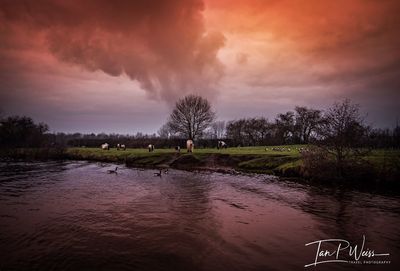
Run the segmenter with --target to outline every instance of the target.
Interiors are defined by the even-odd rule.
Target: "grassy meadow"
[[[195,149],[193,154],[188,154],[184,148],[179,154],[173,149],[155,149],[154,152],[148,152],[148,149],[126,149],[125,151],[112,148],[109,150],[103,150],[100,148],[68,148],[66,152],[68,158],[73,159],[115,162],[125,163],[132,166],[147,167],[172,167],[184,169],[205,169],[220,170],[233,169],[241,171],[273,174],[291,177],[301,176],[302,158],[299,150],[302,148],[307,148],[307,145],[288,145],[284,146],[235,147],[226,149],[206,148]],[[380,172],[398,168],[400,165],[400,150],[386,150],[380,149],[371,151],[364,159],[368,161],[376,170],[376,172]]]
[[[307,145],[291,145],[289,146],[274,146],[240,147],[233,147],[225,149],[209,148],[199,148],[194,150],[194,154],[214,154],[216,153],[234,155],[287,155],[295,157],[299,157],[300,155],[298,148],[307,148]],[[96,155],[102,156],[107,155],[119,156],[142,155],[146,155],[150,156],[158,154],[174,154],[177,152],[173,149],[162,148],[160,149],[155,148],[154,152],[149,152],[147,148],[127,148],[125,151],[114,148],[110,148],[110,150],[103,150],[100,148],[88,148],[69,148],[68,151],[71,152],[75,152],[79,153],[83,155]],[[181,154],[186,154],[186,149],[181,148]],[[273,148],[280,148],[285,151],[274,151]]]

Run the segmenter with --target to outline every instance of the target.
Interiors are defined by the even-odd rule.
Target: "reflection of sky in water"
[[[280,181],[268,176],[236,176],[213,173],[195,173],[171,170],[167,176],[154,177],[154,170],[141,170],[121,168],[118,175],[105,173],[114,165],[82,162],[66,163],[49,162],[45,163],[0,163],[0,251],[0,268],[73,270],[94,268],[155,270],[160,269],[189,270],[252,270],[256,269],[275,270],[296,270],[313,261],[316,247],[304,247],[305,243],[327,238],[343,238],[360,245],[362,234],[366,235],[368,247],[379,252],[390,252],[393,256],[391,265],[384,266],[387,270],[399,268],[393,257],[399,253],[399,202],[397,198],[380,196],[357,192],[336,191]],[[362,270],[365,266],[333,264],[323,266],[324,270],[357,269]]]

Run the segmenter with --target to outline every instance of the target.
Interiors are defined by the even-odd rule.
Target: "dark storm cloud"
[[[49,1],[44,0],[32,1],[2,1],[0,8],[0,18],[3,49],[17,48],[30,49],[25,45],[31,43],[38,47],[43,46],[61,61],[82,66],[91,71],[100,70],[112,76],[118,76],[124,73],[134,80],[140,82],[141,87],[146,90],[151,98],[161,98],[168,101],[174,101],[178,96],[190,92],[200,92],[206,96],[211,95],[213,88],[223,74],[223,67],[217,57],[218,50],[224,45],[225,39],[220,32],[207,32],[204,27],[202,13],[204,8],[201,0],[180,0],[154,1],[148,0],[126,1],[89,0],[77,1]]]

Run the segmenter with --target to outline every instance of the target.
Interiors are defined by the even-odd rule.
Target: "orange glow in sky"
[[[292,109],[296,105],[325,107],[342,98],[350,98],[361,104],[369,119],[375,126],[393,126],[400,115],[400,36],[397,31],[400,27],[400,3],[395,0],[348,0],[328,1],[306,0],[269,0],[231,1],[225,0],[115,1],[78,1],[54,0],[22,1],[0,0],[0,107],[6,114],[25,114],[48,123],[56,131],[109,132],[133,133],[138,131],[155,132],[165,120],[171,106],[177,98],[189,93],[201,94],[211,100],[220,118],[226,120],[249,116],[265,116],[272,119],[277,113]],[[111,124],[104,128],[104,121]]]

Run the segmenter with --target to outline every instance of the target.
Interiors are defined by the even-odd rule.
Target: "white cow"
[[[108,143],[105,143],[101,145],[101,148],[104,150],[109,150],[110,148]]]
[[[187,140],[187,152],[188,152],[192,153],[194,148],[194,145],[193,140],[189,140],[191,139]]]
[[[121,150],[126,150],[126,145],[122,144],[119,144],[118,142],[117,146],[117,150],[123,149]]]
[[[153,152],[154,150],[154,145],[153,144],[149,144],[148,147],[149,152]]]

